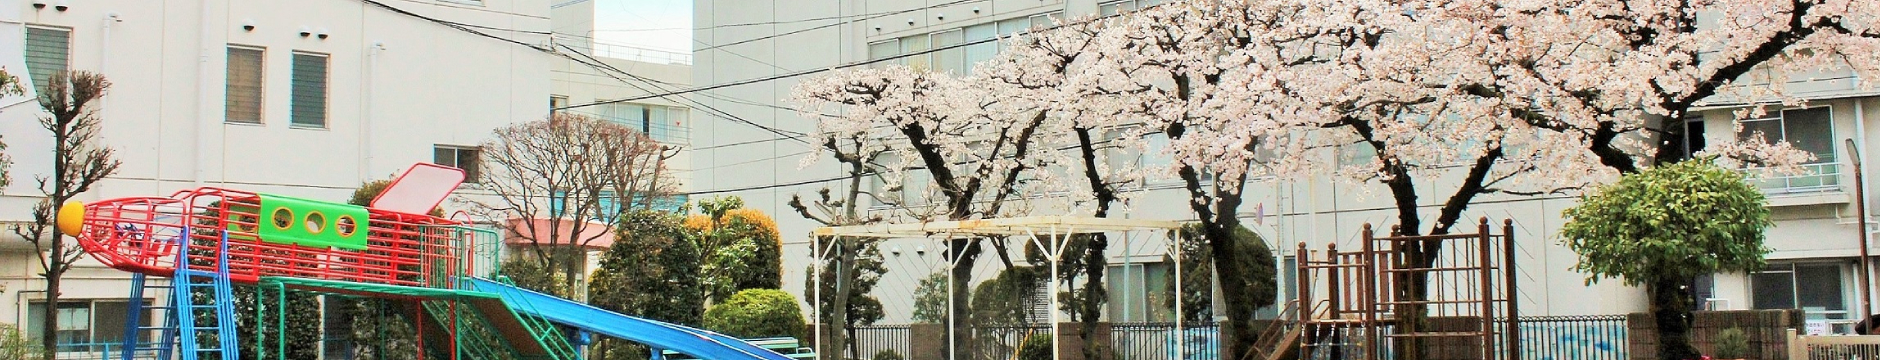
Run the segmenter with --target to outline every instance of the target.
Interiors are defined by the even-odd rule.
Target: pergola
[[[1180,259],[1181,223],[1176,221],[1072,216],[1030,216],[1005,218],[876,224],[817,228],[812,231],[813,260],[814,272],[820,275],[827,250],[821,243],[825,237],[839,242],[842,238],[925,238],[943,241],[964,238],[997,237],[1024,238],[1039,248],[1050,261],[1050,278],[1055,279],[1058,273],[1058,263],[1064,249],[1073,235],[1145,231],[1166,233],[1174,247],[1169,253],[1174,259],[1174,285],[1177,295],[1182,292],[1182,271]],[[1061,311],[1056,308],[1059,302],[1058,291],[1049,291],[1053,359],[1059,358],[1058,322]],[[1182,334],[1182,301],[1174,301],[1175,334]],[[821,299],[821,275],[813,276],[814,302]],[[951,270],[957,263],[958,255],[949,251],[946,257],[947,269]],[[954,306],[948,305],[948,332],[952,331],[956,317],[952,312]],[[958,333],[948,337],[948,348],[957,348]],[[812,305],[812,318],[819,319],[820,305]],[[947,281],[948,293],[954,292],[955,281]],[[949,359],[957,360],[958,352],[949,352]],[[818,352],[823,352],[818,341]]]

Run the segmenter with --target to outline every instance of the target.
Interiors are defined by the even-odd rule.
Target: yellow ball
[[[82,230],[86,211],[83,203],[79,201],[69,201],[61,206],[56,218],[57,227],[62,233],[72,236],[78,236]]]

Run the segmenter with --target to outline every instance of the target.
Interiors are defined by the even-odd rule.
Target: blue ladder
[[[179,237],[175,262],[177,269],[167,285],[155,285],[142,274],[133,275],[133,284],[122,360],[133,360],[140,351],[146,354],[155,350],[158,359],[170,359],[174,350],[181,360],[213,359],[239,360],[239,353],[231,283],[229,279],[227,234],[223,232],[218,247],[214,272],[192,269],[188,256],[190,247],[188,237]],[[143,306],[144,293],[166,290],[170,293],[168,306]],[[144,309],[165,311],[163,324],[156,326],[143,326],[141,317]],[[139,342],[145,332],[156,332],[157,337],[149,343]],[[205,348],[200,341],[213,338],[214,346]],[[202,353],[216,353],[203,358]],[[197,324],[198,320],[203,320],[204,324]],[[214,315],[199,319],[203,315]]]
[[[160,284],[143,273],[133,273],[131,292],[128,301],[128,311],[123,340],[121,360],[137,360],[151,357],[137,355],[156,353],[156,359],[171,359],[177,333],[174,301],[164,304],[145,304],[145,296],[155,296],[168,290],[171,285],[167,283]],[[144,316],[148,309],[153,320],[161,321],[155,326],[144,326]],[[152,339],[147,342],[142,339]]]

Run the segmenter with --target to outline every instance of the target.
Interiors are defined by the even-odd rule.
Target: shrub
[[[1717,334],[1716,341],[1716,359],[1740,359],[1747,358],[1749,354],[1749,349],[1748,338],[1745,332],[1741,329],[1732,327],[1721,331]]]
[[[704,315],[704,328],[732,336],[743,338],[772,337],[786,336],[801,339],[807,338],[807,326],[795,298],[783,291],[772,289],[749,289],[735,293],[725,302],[711,307]]]
[[[1052,344],[1050,332],[1040,332],[1029,335],[1022,343],[1015,356],[1016,360],[1051,360],[1053,356],[1051,346]]]
[[[884,349],[873,355],[871,360],[904,360],[903,356],[897,352],[891,349]]]

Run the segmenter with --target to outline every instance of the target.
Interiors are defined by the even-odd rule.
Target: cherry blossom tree
[[[1041,166],[1034,142],[1047,117],[1041,112],[1027,113],[1008,111],[1013,102],[974,90],[985,82],[896,66],[887,68],[844,71],[798,84],[792,100],[803,114],[820,121],[816,137],[825,143],[857,140],[882,143],[884,168],[889,188],[900,188],[910,176],[930,175],[930,187],[912,190],[931,200],[932,205],[918,205],[919,199],[892,199],[904,209],[925,208],[924,213],[911,210],[906,214],[918,220],[960,220],[1001,217],[1024,212],[1023,206],[1011,206],[1022,193],[1021,181]],[[988,241],[996,248],[994,252],[1009,269],[1012,265],[1002,239],[974,238],[948,238],[946,256],[952,261],[951,281],[970,284],[971,272]],[[968,287],[960,285],[951,295],[952,314],[969,314]],[[956,321],[948,335],[969,334],[970,321]],[[805,161],[814,161],[822,154],[814,154]]]
[[[1846,66],[1863,74],[1873,74],[1876,4],[1847,1],[1736,1],[1646,2],[1537,0],[1508,2],[1483,0],[1428,2],[1307,1],[1287,2],[1187,1],[1145,10],[1114,26],[1125,36],[1085,73],[1126,75],[1140,85],[1116,100],[1143,109],[1172,139],[1178,174],[1194,188],[1197,170],[1213,173],[1218,194],[1251,172],[1308,176],[1329,170],[1347,180],[1382,183],[1397,206],[1396,231],[1407,235],[1448,233],[1472,202],[1485,194],[1538,194],[1575,190],[1637,171],[1672,148],[1667,133],[1702,102],[1723,99],[1749,103],[1800,102],[1781,86],[1791,74]],[[1768,144],[1753,136],[1747,142],[1727,139],[1710,150],[1743,162],[1792,170],[1810,156],[1785,144]],[[1237,204],[1237,196],[1217,196],[1194,207],[1204,220]],[[1323,153],[1335,147],[1355,147],[1372,158],[1348,166]],[[1420,266],[1432,265],[1439,243],[1425,243],[1402,254]],[[1418,186],[1436,187],[1447,192],[1431,215],[1422,209]],[[1424,297],[1425,279],[1413,278],[1403,290],[1412,298]],[[1667,341],[1667,357],[1688,353],[1688,344]],[[1680,291],[1658,283],[1648,291]],[[1280,155],[1260,160],[1263,149]],[[1402,330],[1417,331],[1414,318]]]

